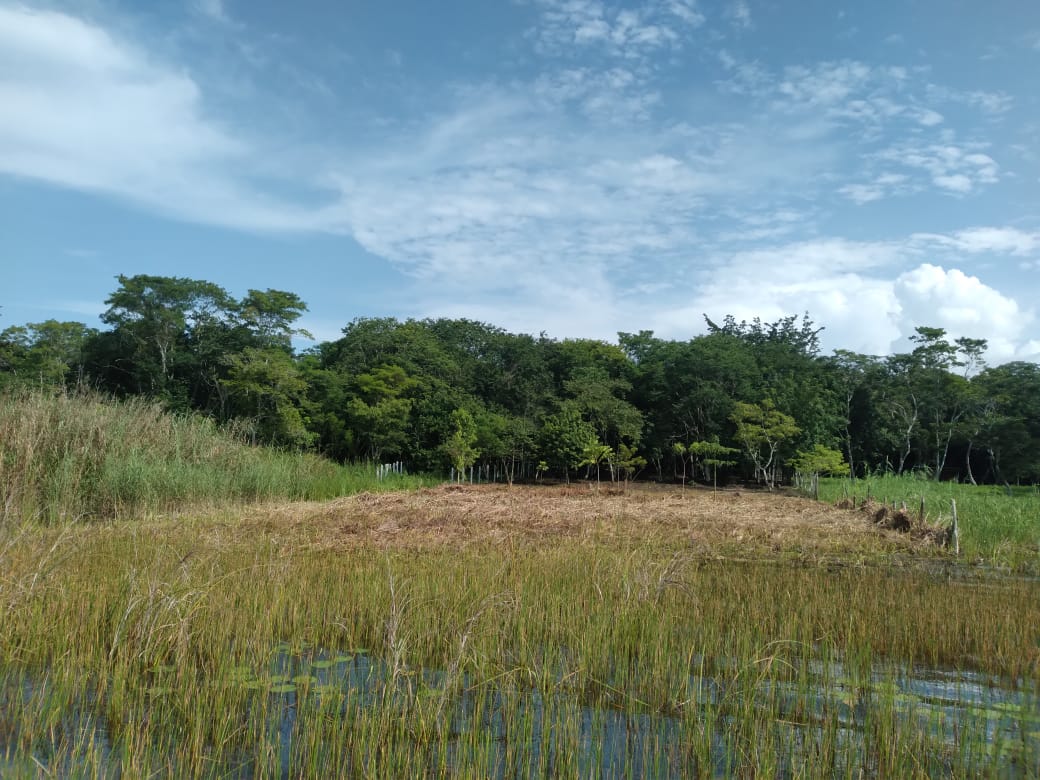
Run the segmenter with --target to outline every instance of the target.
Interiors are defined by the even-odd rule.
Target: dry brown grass
[[[847,554],[913,552],[923,543],[876,524],[864,513],[843,510],[800,497],[752,491],[711,491],[635,485],[625,492],[582,485],[556,486],[446,485],[417,491],[376,494],[367,493],[327,502],[302,502],[259,506],[209,529],[227,541],[226,534],[265,535],[282,544],[331,550],[363,547],[413,549],[491,545],[616,544],[660,543],[688,547],[692,553],[713,557]]]

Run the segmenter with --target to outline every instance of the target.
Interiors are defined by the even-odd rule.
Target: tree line
[[[805,314],[771,322],[706,319],[707,332],[685,341],[660,339],[649,331],[619,334],[618,343],[510,333],[493,325],[462,319],[359,318],[344,326],[341,337],[298,353],[292,348],[306,304],[291,292],[250,290],[239,300],[218,285],[191,278],[121,275],[101,317],[104,329],[55,320],[10,327],[0,332],[0,388],[30,384],[93,387],[117,397],[149,396],[174,412],[198,412],[230,425],[256,443],[317,451],[337,460],[405,461],[413,469],[465,473],[469,468],[503,479],[592,475],[624,480],[637,473],[663,479],[745,478],[771,485],[798,471],[915,473],[974,482],[1035,482],[1040,480],[1040,365],[1024,361],[986,367],[984,339],[949,338],[941,328],[918,327],[908,352],[879,357],[839,350],[821,355],[818,328]]]

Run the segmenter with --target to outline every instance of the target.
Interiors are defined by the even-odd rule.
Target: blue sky
[[[990,340],[990,362],[1040,358],[1040,5],[1033,0],[880,0],[873,2],[746,0],[532,0],[263,2],[259,0],[84,0],[25,4],[0,2],[0,326],[58,318],[95,324],[118,273],[185,276],[217,282],[238,296],[252,288],[293,290],[311,306],[304,324],[325,340],[357,316],[470,317],[517,331],[612,339],[618,330],[651,329],[666,338],[687,338],[705,330],[702,315],[773,318],[807,311],[825,330],[824,345],[881,354],[900,348],[918,324]]]

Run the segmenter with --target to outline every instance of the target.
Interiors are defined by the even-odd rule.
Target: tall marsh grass
[[[366,490],[421,484],[420,479],[395,477],[377,482],[372,466],[342,466],[312,454],[278,451],[252,446],[202,416],[169,414],[154,402],[138,399],[117,402],[88,394],[62,394],[36,390],[0,393],[0,519],[41,520],[47,522],[79,517],[108,517],[185,508],[192,505],[258,501],[268,499],[323,499]]]
[[[315,549],[276,529],[233,535],[223,523],[185,519],[54,529],[17,540],[6,549],[0,597],[7,605],[5,630],[0,635],[0,773],[37,775],[30,760],[59,776],[72,765],[84,776],[417,777],[918,777],[1035,776],[1040,769],[1040,654],[1040,583],[994,577],[979,588],[912,572],[879,577],[875,571],[689,560],[658,544],[555,543],[427,550]],[[967,698],[933,689],[914,695],[906,680],[924,667],[968,675]],[[58,542],[64,565],[39,569],[40,553]]]

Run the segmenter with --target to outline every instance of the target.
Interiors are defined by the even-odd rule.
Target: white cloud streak
[[[103,28],[58,12],[32,10],[16,7],[0,7],[0,172],[124,198],[180,218],[259,230],[288,230],[312,228],[305,212],[267,197],[230,171],[246,169],[261,155],[245,141],[207,116],[199,85],[183,71],[153,62],[141,49],[111,37]]]

